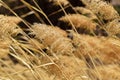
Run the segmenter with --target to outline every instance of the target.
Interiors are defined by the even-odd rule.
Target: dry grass
[[[67,0],[52,0],[54,5],[58,5],[59,7],[59,3],[65,6],[66,5],[69,3]]]
[[[108,66],[98,67],[97,68],[98,72],[99,71],[101,79],[104,80],[108,80],[106,79],[113,80],[119,80],[120,78],[120,74],[119,73],[120,69],[118,65],[106,65]],[[94,70],[91,70],[90,73],[93,74],[89,76],[94,77],[94,79],[92,80],[96,80],[97,79],[96,75],[97,76]],[[109,77],[108,78],[108,76],[109,76]]]
[[[119,19],[116,19],[112,21],[107,24],[106,29],[109,33],[109,35],[113,35],[118,34],[120,33],[120,24]]]
[[[75,7],[74,10],[78,12],[78,13],[88,17],[89,18],[93,20],[96,20],[97,18],[97,16],[90,10],[86,8],[82,7]]]
[[[120,60],[119,53],[120,52],[119,47],[120,43],[119,40],[117,40],[113,38],[97,37],[95,37],[87,35],[80,35],[74,34],[73,42],[76,47],[76,50],[74,54],[78,57],[81,58],[84,56],[86,57],[84,58],[89,58],[98,60],[105,64],[119,63],[119,58]],[[98,61],[97,63],[99,63]]]
[[[108,3],[101,0],[92,0],[90,1],[86,0],[82,0],[87,6],[88,10],[89,9],[100,17],[101,17],[106,20],[111,20],[115,19],[119,17],[119,15],[115,9],[114,9],[112,5],[108,4]]]
[[[2,5],[1,6],[5,7],[11,11],[13,11],[11,12],[17,16],[18,17],[0,15],[0,80],[120,80],[120,69],[119,64],[120,56],[120,40],[118,36],[119,36],[119,28],[120,24],[119,20],[119,16],[116,10],[114,10],[113,6],[101,0],[91,0],[89,3],[89,0],[81,0],[84,4],[85,2],[86,7],[72,7],[68,0],[59,0],[61,1],[53,0],[49,0],[48,3],[54,2],[50,5],[55,5],[60,6],[61,10],[66,14],[61,16],[63,17],[58,18],[58,24],[60,19],[60,21],[62,21],[71,27],[72,29],[68,30],[61,29],[59,25],[55,26],[54,27],[50,20],[48,16],[43,12],[38,3],[34,3],[37,2],[33,0],[34,5],[32,5],[23,0],[20,1],[24,4],[22,5],[24,5],[31,10],[38,11],[34,13],[38,14],[37,12],[40,12],[40,16],[42,15],[43,20],[46,19],[50,25],[41,23],[36,23],[32,24],[28,23],[22,19],[20,21],[20,18],[13,10],[8,7],[0,0],[0,1]],[[109,36],[105,36],[85,34],[79,34],[79,30],[81,31],[83,30],[92,32],[97,29],[98,25],[100,29],[104,29],[107,32]],[[68,3],[70,6],[75,12],[74,14],[67,14],[64,8]],[[23,29],[20,27],[25,27],[17,24],[20,22],[22,22],[27,25],[27,29]],[[73,31],[73,26],[75,28]],[[76,28],[77,31],[75,31]],[[23,32],[26,31],[28,32]]]
[[[66,24],[67,22],[69,26],[72,26],[70,22],[71,20],[72,23],[78,31],[78,33],[80,29],[84,29],[90,31],[92,31],[96,29],[96,25],[98,25],[92,21],[90,21],[92,20],[87,17],[79,14],[69,14],[69,15],[61,17],[59,20],[65,22]],[[69,20],[70,20],[70,21],[69,22]]]
[[[36,25],[32,25],[34,26],[32,27],[34,31],[32,34],[35,33],[35,38],[39,40],[38,41],[42,43],[45,47],[47,49],[48,48],[49,49],[48,52],[50,52],[52,54],[56,53],[59,54],[60,53],[61,55],[61,53],[65,54],[69,54],[72,53],[72,49],[73,47],[69,39],[67,37],[66,39],[67,33],[66,32],[62,30],[57,27],[48,26],[43,24],[34,24]]]

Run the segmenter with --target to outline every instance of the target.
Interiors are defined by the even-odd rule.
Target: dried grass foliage
[[[59,6],[60,3],[62,5],[65,6],[70,3],[66,0],[51,0],[52,3],[53,1],[53,5],[55,5]]]
[[[77,59],[79,58],[75,58],[72,56],[64,56],[60,55],[59,54],[58,59],[54,58],[53,59],[55,62],[59,67],[58,69],[55,65],[50,65],[46,67],[48,68],[46,68],[49,72],[50,75],[53,74],[57,76],[60,80],[63,78],[63,80],[64,80],[65,76],[68,80],[73,80],[71,79],[76,80],[82,80],[81,76],[82,78],[82,76],[86,76],[88,75],[84,72],[87,68],[86,63],[85,65],[84,61]],[[78,65],[80,66],[77,66]]]
[[[37,80],[41,79],[48,80],[53,80],[54,78],[54,76],[50,76],[49,73],[48,75],[46,71],[39,67],[34,65],[34,71],[35,69],[34,75],[27,67],[20,64],[16,64],[16,66],[7,55],[6,57],[4,57],[5,60],[4,61],[0,60],[1,65],[0,66],[5,66],[0,68],[2,69],[0,71],[1,71],[0,74],[0,76],[1,74],[0,79],[5,80],[12,80],[10,79],[19,80],[28,80],[26,79],[32,80],[37,79]],[[38,74],[39,73],[41,74]]]
[[[112,21],[107,24],[106,29],[108,31],[109,35],[113,35],[118,34],[120,33],[120,24],[119,19],[116,19]]]
[[[5,38],[9,37],[6,35],[14,36],[21,32],[22,32],[20,28],[15,24],[20,22],[20,20],[16,17],[9,17],[2,15],[0,15],[0,34],[2,38],[2,36]],[[5,35],[6,37],[4,37]]]
[[[34,31],[33,33],[35,34],[35,38],[39,40],[38,41],[42,43],[46,48],[48,47],[49,48],[48,52],[53,53],[59,54],[63,53],[64,54],[68,54],[72,53],[73,46],[72,45],[70,39],[66,38],[67,34],[66,32],[58,28],[53,26],[49,26],[42,24],[34,24],[36,25],[32,25],[34,26],[32,27]]]
[[[10,16],[12,17],[10,17],[2,15],[0,15],[0,44],[1,46],[0,47],[1,57],[4,57],[5,54],[6,56],[9,52],[9,48],[12,43],[12,40],[9,38],[14,37],[19,33],[22,33],[21,29],[18,28],[16,24],[17,23],[21,21],[17,19],[19,18],[15,17]]]
[[[118,65],[106,65],[108,66],[98,67],[97,68],[98,72],[99,71],[101,79],[104,80],[108,79],[111,80],[119,80],[120,78],[120,74],[119,73],[120,69]],[[94,70],[92,70],[89,72],[93,75],[89,75],[95,78],[92,80],[96,80],[98,78],[95,76],[99,76],[97,75],[96,74]],[[108,78],[108,76],[109,76],[109,77]]]
[[[93,20],[97,19],[97,16],[90,10],[86,8],[82,7],[75,7],[74,10],[78,12],[78,13],[88,17],[89,18]]]
[[[120,78],[120,69],[119,64],[120,56],[120,43],[119,38],[114,38],[110,36],[105,37],[101,36],[96,36],[87,34],[79,34],[72,29],[67,31],[60,29],[59,26],[51,26],[46,24],[38,23],[29,26],[28,31],[30,31],[26,34],[17,24],[21,21],[18,17],[0,15],[0,79],[3,80],[58,80],[119,80]],[[114,36],[119,33],[119,28],[120,24],[119,19],[119,15],[118,14],[111,5],[106,3],[101,0],[81,0],[85,3],[86,7],[87,8],[79,7],[74,8],[74,10],[81,14],[67,14],[67,15],[60,18],[58,19],[66,23],[71,26],[73,26],[77,29],[83,29],[92,31],[95,30],[97,25],[102,28],[104,27],[108,34]],[[66,0],[61,0],[59,1],[55,0],[51,0],[54,4],[59,6],[59,3],[63,5],[69,4],[70,3]],[[105,20],[109,21],[105,23],[101,23]],[[93,21],[97,19],[99,22],[95,22]],[[33,35],[32,39],[29,35]]]
[[[81,29],[90,30],[95,30],[96,28],[96,23],[95,23],[92,21],[90,21],[92,20],[87,17],[79,14],[69,14],[69,15],[61,17],[62,18],[58,19],[64,22],[69,24],[68,25],[72,26],[70,22],[71,21],[73,25],[74,25],[76,29],[80,29],[79,28]],[[69,20],[70,20],[70,21],[69,22]]]
[[[74,45],[76,48],[75,52],[74,53],[77,57],[82,58],[84,56],[86,57],[84,58],[91,57],[94,61],[94,59],[98,59],[99,60],[103,63],[106,64],[119,63],[119,58],[120,60],[119,54],[120,50],[119,49],[119,44],[120,44],[119,40],[113,39],[115,38],[110,38],[106,39],[105,37],[95,37],[87,35],[88,36],[84,35],[72,34],[74,35],[73,38],[74,36],[73,41]]]
[[[5,56],[9,53],[9,45],[12,43],[4,40],[0,40],[0,54],[1,52],[0,56],[1,58]]]
[[[106,20],[111,20],[115,19],[119,17],[119,15],[115,9],[112,7],[114,6],[112,6],[106,2],[105,2],[101,0],[90,0],[92,1],[86,0],[82,0],[86,5],[88,9],[89,9],[96,14]]]

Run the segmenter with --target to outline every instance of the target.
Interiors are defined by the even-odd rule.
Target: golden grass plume
[[[49,53],[64,53],[67,54],[65,53],[69,54],[72,53],[73,47],[70,39],[66,38],[67,35],[65,31],[62,30],[57,27],[44,25],[45,24],[34,24],[32,27],[32,29],[35,31],[32,33],[35,33],[35,39],[38,39],[39,43],[40,42],[46,47],[50,48],[50,50],[47,50],[51,52]]]
[[[91,1],[87,0],[82,0],[86,5],[88,9],[90,9],[92,11],[100,17],[105,20],[111,20],[115,19],[119,17],[119,15],[115,9],[114,10],[113,6],[104,1],[100,0],[89,0]]]
[[[74,25],[77,30],[78,28],[78,33],[79,31],[79,29],[83,29],[87,30],[92,31],[96,29],[96,25],[98,25],[92,21],[92,20],[85,16],[78,14],[71,14],[64,16],[59,19],[59,20],[64,22],[67,23],[68,23],[68,25],[72,26],[70,22],[71,21],[73,25]],[[70,21],[69,22],[69,20],[70,20]]]

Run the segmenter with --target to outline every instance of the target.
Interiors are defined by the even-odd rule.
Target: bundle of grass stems
[[[0,12],[0,69],[0,80],[120,80],[120,51],[120,22],[119,15],[112,5],[104,0],[75,0],[75,3],[71,0],[29,0],[31,1],[23,0],[0,0],[0,10],[5,10]],[[10,5],[13,4],[15,5]]]

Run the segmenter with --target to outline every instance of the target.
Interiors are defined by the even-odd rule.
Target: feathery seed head
[[[16,23],[20,22],[19,21],[16,17],[9,17],[2,15],[0,15],[0,35],[3,36],[3,35],[6,36],[10,35],[11,37],[13,35],[14,36],[22,31],[18,28]]]
[[[97,16],[90,10],[86,8],[82,7],[75,7],[74,10],[83,15],[84,15],[93,20],[97,19]]]
[[[68,4],[68,1],[66,0],[52,0],[54,4],[55,5],[59,5],[60,4],[64,6]]]
[[[47,53],[53,53],[51,54],[56,53],[69,54],[73,52],[73,47],[71,42],[70,39],[66,38],[67,37],[66,32],[65,32],[62,30],[58,28],[53,26],[49,26],[42,24],[36,24],[32,26],[32,27],[34,31],[33,33],[35,34],[35,38],[39,40],[45,47],[49,47],[51,49],[47,51],[49,52]]]
[[[86,3],[87,8],[89,9],[102,18],[102,19],[107,20],[111,20],[115,19],[119,17],[119,15],[115,9],[113,8],[114,7],[109,4],[101,0],[89,0],[91,1],[87,0],[81,0],[85,3]]]
[[[98,25],[92,21],[92,20],[85,16],[78,14],[73,14],[65,16],[64,16],[59,19],[61,21],[68,23],[68,25],[72,26],[70,22],[71,21],[73,25],[74,25],[76,29],[80,29],[91,30],[95,30],[96,29],[96,25]],[[70,20],[70,21],[69,22],[69,20]]]
[[[107,24],[106,29],[106,31],[110,34],[108,35],[113,35],[120,34],[120,19],[116,19],[112,21]]]

